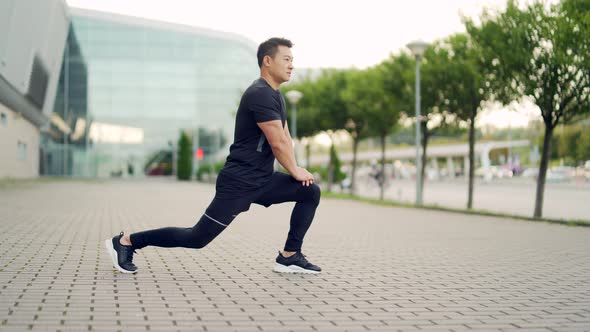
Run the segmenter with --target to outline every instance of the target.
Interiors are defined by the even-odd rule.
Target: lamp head
[[[289,102],[294,105],[298,103],[299,100],[303,97],[303,93],[299,92],[301,91],[293,90],[291,90],[286,93],[286,96]]]

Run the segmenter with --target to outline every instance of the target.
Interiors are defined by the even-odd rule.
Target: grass
[[[464,209],[445,207],[437,205],[425,205],[418,206],[414,204],[401,202],[361,197],[355,195],[343,193],[338,193],[322,192],[322,197],[337,199],[352,200],[376,205],[385,206],[431,210],[445,212],[473,215],[496,217],[539,222],[544,222],[560,224],[570,226],[575,226],[590,227],[590,220],[574,219],[563,219],[541,218],[526,217],[526,216],[504,213],[488,211],[489,210]]]

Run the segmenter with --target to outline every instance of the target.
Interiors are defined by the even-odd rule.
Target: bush
[[[335,183],[339,183],[346,178],[346,174],[341,170],[341,162],[338,157],[337,152],[333,144],[331,145],[330,154],[330,160],[332,161],[333,165],[333,171],[334,173],[333,178],[333,182]]]
[[[330,147],[331,160],[334,165],[334,172],[333,183],[337,184],[344,180],[348,176],[341,169],[341,163],[337,154],[336,150],[333,145]],[[312,166],[307,170],[313,174],[316,173],[320,175],[322,181],[328,181],[329,179],[328,172],[329,168],[329,164],[325,166]]]
[[[577,145],[577,159],[582,161],[589,160],[590,160],[590,131],[584,131],[581,135],[579,141]]]
[[[212,173],[219,174],[219,173],[224,166],[225,162],[226,161],[222,161],[214,164],[213,167],[208,163],[204,163],[200,165],[199,165],[198,169],[196,173],[196,177],[198,181],[202,181],[203,179],[203,175]]]
[[[216,174],[220,174],[219,173],[224,166],[225,165],[225,161],[219,161],[221,162],[217,162],[214,166],[214,170]]]
[[[208,164],[201,164],[203,165],[199,165],[199,166],[196,173],[196,177],[198,181],[202,181],[203,180],[203,176],[204,174],[208,174],[212,172],[212,169],[210,165]]]
[[[190,137],[184,132],[182,132],[178,143],[178,147],[177,176],[178,180],[190,180],[192,171],[192,146]]]

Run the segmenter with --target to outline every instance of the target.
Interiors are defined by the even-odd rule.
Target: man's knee
[[[198,223],[189,229],[190,233],[190,240],[187,246],[191,248],[198,249],[204,248],[206,246],[222,232],[226,227],[218,222],[214,221],[207,216],[203,215]]]
[[[208,245],[211,241],[213,239],[208,239],[201,236],[196,236],[198,237],[194,237],[190,244],[190,248],[197,249],[201,249]]]
[[[316,184],[315,183],[305,188],[307,188],[307,199],[311,200],[313,202],[317,205],[319,204],[321,196],[321,191],[320,187]]]

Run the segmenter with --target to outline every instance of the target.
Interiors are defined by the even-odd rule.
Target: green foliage
[[[198,181],[202,181],[203,179],[203,175],[205,174],[209,174],[213,173],[218,174],[224,166],[225,165],[225,161],[221,161],[216,163],[212,165],[208,163],[204,163],[200,164],[198,168],[196,173],[196,177]]]
[[[346,174],[341,170],[341,163],[334,145],[331,145],[330,152],[330,159],[333,166],[333,180],[336,184],[340,182],[346,178]]]
[[[551,143],[550,160],[563,160],[570,165],[578,165],[586,160],[590,160],[590,132],[588,129],[581,126],[565,126],[564,128],[558,127],[551,139]],[[536,142],[536,143],[541,149],[543,141],[543,136],[538,136]]]
[[[319,125],[317,124],[319,113],[319,109],[317,103],[318,98],[320,97],[315,87],[315,82],[309,80],[305,80],[297,84],[291,84],[281,88],[283,96],[290,90],[297,90],[304,95],[297,105],[297,135],[300,137],[308,137],[317,134],[320,130]],[[290,121],[292,108],[289,104],[288,107],[288,121]]]
[[[576,144],[577,147],[576,152],[577,160],[581,161],[585,161],[590,160],[590,130],[586,130],[581,133],[579,141],[577,145]]]
[[[435,43],[433,47],[428,49],[425,56],[428,61],[425,66],[425,75],[428,80],[428,84],[435,87],[432,92],[428,89],[432,107],[436,108],[440,114],[444,116],[453,115],[459,120],[467,121],[474,117],[477,113],[483,101],[489,97],[489,91],[485,89],[484,72],[483,64],[478,61],[481,51],[473,42],[469,35],[461,34],[456,34]]]
[[[360,140],[369,136],[369,126],[368,122],[367,109],[371,107],[369,99],[366,97],[370,87],[365,84],[367,80],[363,71],[355,70],[350,70],[346,76],[346,87],[341,92],[341,97],[347,106],[347,117],[345,125],[345,128],[355,140]]]
[[[347,175],[342,171],[341,166],[341,162],[338,156],[337,151],[333,144],[330,148],[330,158],[334,166],[334,175],[333,182],[338,183],[345,179]],[[329,164],[325,166],[313,166],[308,170],[312,173],[318,173],[323,181],[327,181],[329,177]]]
[[[558,132],[557,136],[559,137],[557,145],[557,151],[559,156],[563,158],[567,158],[573,161],[575,161],[577,157],[577,144],[580,139],[582,131],[580,127],[566,127],[562,132]]]
[[[178,144],[178,153],[177,164],[178,162],[177,171],[177,178],[180,180],[190,180],[191,175],[192,171],[192,145],[191,140],[187,133],[183,131],[180,136]]]
[[[535,1],[521,9],[517,1],[509,0],[505,10],[494,13],[484,12],[481,18],[481,26],[476,26],[472,20],[467,19],[465,23],[468,32],[480,49],[480,63],[487,64],[483,67],[486,75],[486,88],[499,100],[505,104],[528,95],[540,109],[545,126],[545,136],[538,177],[534,216],[541,217],[542,213],[544,187],[547,169],[549,163],[552,137],[555,127],[560,123],[570,123],[590,113],[590,44],[587,39],[590,34],[590,0],[564,0],[556,5],[549,5],[545,2]]]
[[[588,12],[589,0],[564,1],[558,5],[550,6],[542,2],[537,1],[529,5],[524,9],[520,9],[516,1],[509,0],[505,11],[496,13],[485,12],[482,18],[482,24],[479,28],[470,20],[466,20],[467,30],[481,48],[481,63],[486,63],[485,71],[487,76],[486,84],[495,97],[506,104],[523,96],[530,96],[540,108],[546,125],[553,128],[560,122],[567,123],[590,111],[590,44],[587,39],[590,34],[590,22]]]
[[[196,177],[198,181],[202,181],[203,179],[203,175],[205,174],[209,174],[213,172],[213,170],[210,164],[205,163],[200,165],[199,166],[196,173]]]
[[[339,70],[331,69],[323,71],[321,77],[313,84],[319,97],[316,100],[317,108],[319,112],[316,122],[319,130],[329,130],[336,131],[344,128],[347,120],[347,106],[340,93],[346,88],[346,70]]]

